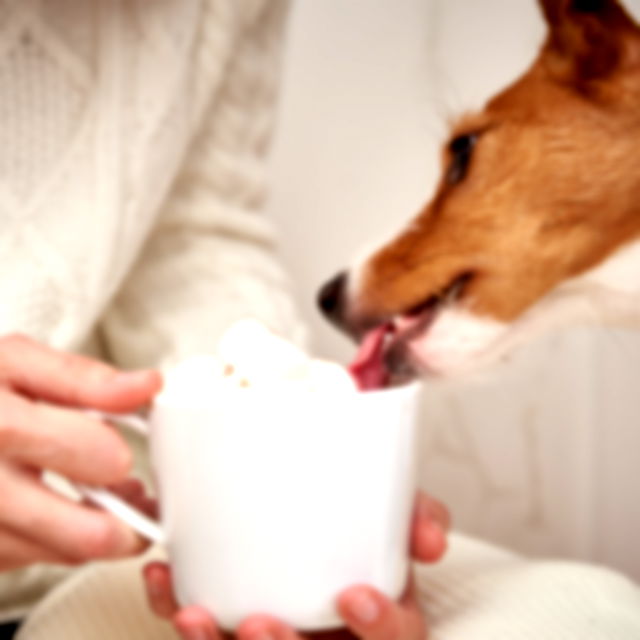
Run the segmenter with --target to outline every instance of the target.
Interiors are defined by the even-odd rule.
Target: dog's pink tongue
[[[390,325],[383,325],[368,332],[364,337],[353,361],[348,368],[359,387],[363,391],[383,388],[388,384],[389,374],[384,362],[384,345],[386,336],[391,330]]]

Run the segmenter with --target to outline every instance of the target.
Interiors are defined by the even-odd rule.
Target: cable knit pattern
[[[637,640],[640,636],[640,592],[629,580],[605,569],[563,562],[536,563],[486,544],[453,535],[448,556],[438,566],[416,566],[417,584],[421,602],[430,622],[432,640]],[[36,608],[19,634],[17,640],[177,640],[178,636],[168,624],[155,618],[147,606],[140,577],[143,558],[108,565],[104,564],[85,569],[57,589]]]
[[[0,334],[20,331],[62,349],[85,349],[127,367],[163,366],[191,353],[212,351],[222,330],[231,322],[245,315],[254,315],[299,343],[304,338],[288,290],[288,281],[274,257],[274,236],[269,223],[258,213],[265,197],[264,159],[271,131],[287,0],[99,0],[0,0],[0,203],[0,319]],[[58,569],[33,568],[0,576],[0,619],[20,614],[64,572]]]
[[[257,20],[243,25],[234,47],[235,55],[227,64],[217,92],[208,98],[188,159],[165,205],[140,260],[103,321],[104,333],[115,360],[132,367],[155,361],[168,354],[172,358],[203,350],[240,313],[256,313],[270,325],[284,329],[289,336],[296,330],[283,274],[272,258],[274,239],[272,229],[253,212],[265,199],[264,155],[272,127],[272,106],[275,95],[274,79],[279,61],[280,28],[283,8],[280,3],[267,3],[257,15]],[[207,42],[215,41],[212,33],[202,35]],[[176,326],[189,327],[189,331],[176,333]],[[162,292],[161,296],[144,295],[146,291]]]
[[[0,82],[5,98],[1,106],[0,215],[4,230],[0,242],[0,260],[12,267],[0,272],[0,333],[20,330],[61,348],[78,348],[98,326],[110,354],[120,365],[137,366],[160,365],[192,352],[211,350],[224,326],[241,315],[253,314],[296,339],[301,339],[282,270],[273,259],[274,240],[269,224],[255,213],[264,200],[264,156],[270,132],[286,1],[190,0],[186,2],[129,0],[78,3],[71,0],[4,0],[0,38]]]

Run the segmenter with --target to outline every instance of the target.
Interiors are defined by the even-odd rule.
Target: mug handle
[[[111,492],[106,489],[73,482],[72,484],[82,497],[101,507],[128,525],[138,533],[152,542],[160,544],[165,544],[165,535],[159,523],[133,507]],[[146,437],[149,435],[149,426],[147,420],[138,415],[130,414],[115,414],[102,412],[94,410],[88,410],[84,412],[91,417],[95,418],[124,427]]]

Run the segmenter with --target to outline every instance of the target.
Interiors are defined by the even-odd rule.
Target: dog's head
[[[358,339],[375,327],[387,326],[393,334],[386,348],[386,363],[398,374],[426,373],[450,375],[489,363],[541,329],[594,315],[594,298],[586,293],[600,291],[626,264],[619,252],[640,236],[640,30],[617,2],[610,0],[540,0],[550,33],[538,57],[526,74],[489,102],[482,112],[461,119],[444,148],[442,177],[432,200],[400,235],[362,262],[324,286],[319,301],[325,313],[344,330]]]

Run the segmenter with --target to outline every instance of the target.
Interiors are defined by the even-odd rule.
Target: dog
[[[362,344],[357,364],[364,372],[365,386],[379,386],[389,379],[403,380],[419,375],[453,377],[488,366],[539,334],[568,325],[591,323],[638,326],[640,322],[640,27],[616,0],[538,0],[549,31],[535,63],[516,82],[490,100],[481,112],[463,117],[457,124],[443,150],[442,175],[433,198],[397,237],[327,283],[318,294],[319,306],[330,321]]]

